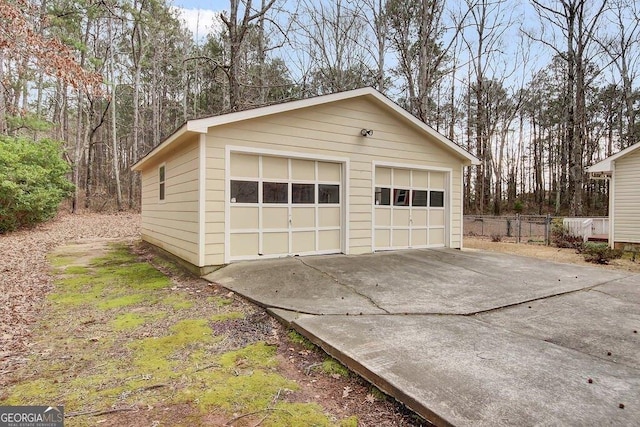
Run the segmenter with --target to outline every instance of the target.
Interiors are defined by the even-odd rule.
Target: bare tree
[[[242,46],[250,26],[257,20],[261,18],[274,4],[276,0],[269,0],[265,5],[264,1],[259,9],[252,8],[252,0],[230,0],[230,7],[229,16],[225,13],[221,13],[220,16],[227,30],[227,35],[229,42],[229,62],[224,66],[229,82],[229,101],[231,110],[236,112],[240,107],[240,90],[241,56]]]
[[[583,168],[583,154],[586,135],[586,76],[587,67],[597,54],[588,50],[594,43],[596,29],[609,0],[601,0],[596,3],[588,0],[562,0],[558,3],[540,0],[531,0],[543,26],[539,34],[527,34],[532,38],[550,48],[567,63],[565,100],[566,134],[565,140],[569,154],[568,165],[569,171],[568,176],[567,197],[570,202],[570,212],[574,215],[581,215],[583,208],[582,198],[585,179]],[[544,34],[547,26],[555,30],[550,35]],[[565,50],[560,48],[561,45],[557,39],[563,37]]]

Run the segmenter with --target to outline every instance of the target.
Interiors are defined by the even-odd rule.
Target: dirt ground
[[[330,425],[389,426],[416,426],[427,424],[361,379],[350,374],[323,352],[284,328],[261,309],[224,289],[192,276],[159,257],[145,245],[139,243],[139,215],[126,213],[115,215],[85,214],[60,216],[53,221],[32,229],[0,236],[0,303],[3,308],[0,319],[0,402],[12,404],[39,404],[55,395],[56,404],[66,403],[67,425],[139,426],[144,425],[272,425],[272,415],[278,412],[329,420]],[[140,262],[129,269],[136,275],[147,262],[170,279],[170,287],[154,288],[142,295],[150,301],[136,299],[139,295],[118,292],[118,286],[110,282],[95,301],[86,300],[90,287],[73,294],[60,289],[63,283],[73,288],[85,273],[97,284],[102,274],[113,274],[113,281],[123,275],[111,265],[96,268],[91,261],[106,254],[105,246],[124,241]],[[273,376],[275,382],[295,385],[295,391],[281,385],[266,408],[252,413],[250,402],[240,406],[231,396],[223,407],[209,406],[203,415],[204,396],[221,381],[231,381],[222,390],[229,391],[254,370]],[[153,340],[177,341],[178,350],[166,358],[173,372],[163,378],[161,366],[152,374],[133,375],[133,359],[144,366],[145,358],[155,361],[153,352],[142,353],[141,361],[135,358],[137,349]],[[179,344],[183,338],[175,327],[202,318],[212,329],[212,342]],[[236,356],[248,349],[261,349],[263,344],[276,350],[264,361],[255,355]],[[230,367],[220,369],[217,360],[236,357]],[[241,384],[238,393],[257,392]],[[139,328],[129,321],[147,322]],[[70,242],[85,242],[80,245],[60,246]],[[82,252],[74,252],[74,247],[82,247]],[[295,421],[289,425],[309,425]],[[206,354],[216,362],[209,364]],[[194,398],[184,399],[189,392]]]
[[[475,250],[482,250],[512,254],[531,257],[548,260],[561,263],[595,266],[606,269],[618,269],[640,273],[640,258],[634,262],[628,256],[610,261],[610,265],[605,265],[589,263],[585,261],[583,255],[577,253],[574,249],[560,248],[538,244],[503,242],[492,242],[490,238],[486,238],[465,236],[463,242],[464,249]]]

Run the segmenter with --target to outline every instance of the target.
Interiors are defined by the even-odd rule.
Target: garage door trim
[[[224,197],[225,201],[225,215],[224,256],[226,264],[237,261],[253,259],[263,259],[283,257],[285,255],[265,255],[257,257],[231,257],[231,203],[228,196],[231,191],[231,155],[234,153],[261,156],[267,156],[298,160],[321,161],[341,164],[341,195],[340,208],[341,212],[340,221],[340,237],[341,253],[349,254],[349,220],[349,158],[323,155],[321,154],[305,153],[248,147],[242,146],[226,145],[225,150],[225,193]],[[321,254],[322,250],[315,253]]]
[[[371,248],[372,252],[387,250],[401,249],[403,248],[376,249],[376,206],[375,202],[376,180],[376,167],[395,169],[416,170],[427,172],[445,172],[445,182],[444,187],[445,191],[444,198],[445,232],[445,238],[444,247],[450,247],[452,240],[452,183],[453,168],[451,168],[426,165],[403,163],[379,161],[374,160],[372,163],[371,175],[372,173],[371,186]]]

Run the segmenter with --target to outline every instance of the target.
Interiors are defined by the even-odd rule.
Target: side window
[[[159,167],[159,200],[164,200],[165,198],[165,165],[163,165]]]

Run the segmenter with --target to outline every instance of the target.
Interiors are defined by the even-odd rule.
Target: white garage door
[[[446,242],[447,209],[445,205],[447,201],[446,192],[447,172],[384,167],[377,166],[375,170],[374,227],[374,248],[378,250],[411,248],[444,247]]]
[[[229,261],[267,257],[338,253],[342,251],[341,225],[342,219],[342,167],[340,163],[239,153],[231,153],[228,201],[229,205]]]

